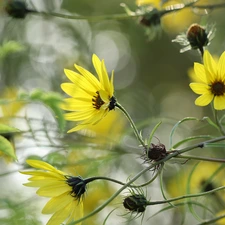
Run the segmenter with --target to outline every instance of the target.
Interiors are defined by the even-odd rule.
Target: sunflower
[[[199,106],[205,106],[209,104],[212,100],[214,104],[214,108],[217,110],[221,110],[225,109],[225,56],[225,52],[223,53],[219,59],[218,63],[216,62],[208,51],[205,51],[203,57],[203,65],[199,63],[195,63],[194,66],[195,75],[201,81],[194,83],[190,83],[190,87],[196,94],[200,94],[201,96],[196,99],[195,104]]]
[[[100,59],[94,54],[92,58],[93,64],[98,76],[99,80],[91,73],[85,69],[75,64],[75,68],[77,69],[79,73],[67,69],[63,70],[72,83],[63,83],[61,86],[62,90],[72,98],[66,98],[61,108],[73,112],[65,113],[65,120],[80,122],[76,126],[68,131],[68,133],[77,131],[84,128],[88,125],[93,125],[100,121],[109,111],[115,108],[116,104],[116,100],[113,95],[114,91],[113,80],[113,71],[111,77],[110,81],[108,75],[105,65],[104,60],[100,61]]]
[[[45,162],[37,160],[27,160],[26,162],[32,167],[36,168],[41,170],[23,171],[19,172],[26,175],[30,175],[33,176],[27,180],[31,181],[23,185],[30,187],[38,187],[37,193],[38,195],[51,198],[44,207],[42,211],[43,214],[53,214],[47,223],[47,225],[59,225],[65,221],[66,221],[66,224],[79,219],[83,217],[83,204],[82,197],[86,190],[86,184],[84,180],[80,177],[70,176],[59,170],[58,170],[49,164]]]

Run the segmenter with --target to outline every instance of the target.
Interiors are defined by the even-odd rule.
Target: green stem
[[[223,187],[216,188],[212,190],[209,191],[196,194],[192,194],[180,196],[178,197],[165,200],[160,201],[148,202],[147,204],[148,206],[152,205],[156,205],[161,204],[168,203],[180,200],[182,199],[191,198],[199,197],[214,193],[221,190],[225,189],[225,186],[221,186]]]
[[[88,16],[70,15],[65,15],[60,13],[52,12],[40,12],[41,15],[46,16],[52,16],[65,19],[82,20],[87,20],[91,22],[101,21],[106,20],[112,20],[116,19],[117,20],[128,19],[132,17],[139,17],[143,15],[136,15],[138,14],[131,15],[125,14],[127,13],[120,14],[106,15]]]
[[[216,162],[225,163],[225,159],[210,158],[205,157],[201,157],[189,155],[184,155],[186,156],[176,156],[176,158],[186,159],[195,160],[208,161],[212,162]]]
[[[201,225],[214,224],[214,222],[215,222],[221,219],[225,218],[225,214],[222,215],[217,217],[216,217],[212,219],[207,220],[207,221],[202,222],[196,225]]]
[[[86,184],[96,180],[105,180],[109,181],[122,185],[126,185],[126,183],[110,178],[101,176],[95,176],[97,177],[92,177],[84,179],[84,180],[86,183]],[[148,181],[142,184],[138,185],[129,185],[129,187],[133,188],[137,188],[144,187],[149,184],[153,182],[155,180],[162,169],[164,167],[160,167],[160,168],[154,176]]]
[[[218,117],[218,111],[216,110],[214,110],[214,115],[216,123],[219,128],[222,135],[225,135],[225,132],[222,125],[221,124]]]
[[[139,133],[139,131],[138,131],[136,126],[129,114],[119,103],[116,103],[116,107],[120,109],[125,115],[129,121],[131,126],[132,127],[135,134],[137,138],[143,147],[146,148],[146,143],[145,145],[144,141]]]

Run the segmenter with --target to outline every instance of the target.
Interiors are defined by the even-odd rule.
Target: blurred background
[[[146,166],[140,157],[143,153],[124,115],[117,110],[112,112],[95,127],[76,133],[66,134],[67,129],[75,124],[67,124],[63,131],[56,123],[54,107],[50,107],[46,99],[49,92],[53,93],[49,101],[65,96],[60,87],[61,83],[68,80],[63,72],[64,68],[75,70],[74,63],[82,66],[95,74],[91,59],[93,53],[97,54],[100,59],[104,59],[109,75],[113,69],[115,73],[115,95],[119,103],[126,108],[142,133],[143,137],[147,139],[154,126],[161,120],[162,124],[156,132],[153,142],[157,143],[162,142],[169,150],[169,135],[176,122],[186,117],[195,117],[212,116],[210,107],[198,107],[194,105],[195,95],[189,87],[190,79],[187,72],[193,67],[193,62],[201,62],[201,58],[198,52],[193,50],[180,54],[181,45],[172,42],[180,33],[184,33],[192,23],[198,23],[203,26],[210,24],[215,24],[216,30],[215,36],[208,48],[213,55],[218,56],[225,50],[225,23],[224,12],[225,8],[195,11],[188,9],[166,15],[162,19],[160,28],[143,26],[137,18],[117,19],[97,18],[102,15],[107,16],[126,13],[118,0],[111,1],[89,0],[78,1],[74,0],[29,0],[25,2],[29,8],[41,12],[57,12],[61,14],[76,15],[87,17],[98,17],[91,20],[75,20],[43,15],[37,13],[29,14],[23,19],[13,18],[5,12],[4,5],[10,1],[1,1],[0,28],[0,94],[1,98],[0,113],[1,123],[9,124],[23,131],[17,135],[7,136],[15,148],[18,159],[15,163],[9,158],[3,156],[0,160],[1,173],[0,178],[1,187],[0,202],[0,225],[33,224],[45,224],[49,217],[41,214],[41,210],[47,200],[35,195],[35,191],[21,185],[28,179],[23,175],[19,175],[17,171],[23,169],[26,157],[39,158],[45,160],[63,170],[76,175],[80,173],[83,177],[94,176],[105,176],[112,177],[121,181],[126,181],[129,176],[133,176]],[[149,207],[143,216],[142,224],[171,224],[185,222],[182,224],[193,224],[198,222],[197,218],[187,210],[183,208],[168,209],[151,218],[149,218],[166,206],[158,205]],[[195,162],[187,162],[183,171],[184,164],[175,160],[171,163],[167,163],[163,172],[166,195],[170,197],[176,197],[174,193],[185,194],[185,184],[177,174],[184,179],[188,177],[187,171],[191,171]],[[141,224],[142,215],[137,219],[131,219],[130,215],[121,205],[126,192],[100,213],[82,224],[103,224],[104,219],[115,208],[119,208],[111,214],[106,223],[108,225],[121,224]],[[120,186],[110,183],[98,181],[89,187],[87,196],[85,196],[85,213],[90,212],[117,190]],[[174,143],[194,134],[211,134],[215,131],[211,128],[195,122],[188,122],[177,131],[172,139]],[[197,168],[202,168],[199,177],[204,177],[193,184],[199,188],[208,177],[215,172],[216,184],[220,186],[222,181],[218,177],[222,169],[216,172],[220,166],[211,167],[200,163]],[[158,179],[148,187],[144,189],[149,199],[155,200],[163,199]],[[160,10],[163,6],[181,3],[186,1],[149,1]],[[204,154],[216,157],[224,157],[224,153],[220,150],[204,149]],[[124,2],[133,12],[141,1],[124,0]],[[225,1],[198,0],[199,4],[210,4],[225,3]],[[149,171],[137,183],[145,182],[152,177],[153,172]],[[215,214],[223,209],[224,204],[222,199],[221,206],[212,206]],[[219,202],[211,199],[204,199],[200,202]],[[150,39],[152,32],[158,32],[154,39]],[[203,216],[202,207],[198,206],[197,211]],[[193,154],[203,154],[196,150]],[[16,101],[19,99],[26,99],[26,101]],[[178,188],[177,183],[184,186]],[[46,101],[40,101],[43,97]]]

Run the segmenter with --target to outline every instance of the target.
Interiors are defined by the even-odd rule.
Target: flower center
[[[83,195],[86,191],[86,182],[80,177],[66,176],[66,181],[69,186],[71,186],[71,197],[72,195],[75,199],[80,200]]]
[[[225,94],[225,86],[224,82],[220,81],[213,83],[211,87],[211,91],[215,96],[219,96]]]
[[[99,109],[100,109],[101,106],[105,103],[101,98],[98,91],[95,93],[98,95],[94,96],[93,97],[92,101],[93,103],[92,104],[94,108]]]

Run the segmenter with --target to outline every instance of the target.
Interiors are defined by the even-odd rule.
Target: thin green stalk
[[[146,145],[139,132],[137,129],[136,125],[135,124],[129,114],[125,109],[126,108],[122,108],[124,107],[118,103],[116,103],[116,107],[120,109],[125,115],[129,121],[131,126],[132,127],[135,134],[137,138],[143,147],[146,148]]]
[[[95,176],[97,177],[92,177],[84,179],[85,182],[88,183],[89,183],[96,180],[105,180],[109,181],[122,185],[126,185],[126,183],[116,180],[115,179],[101,176]],[[155,180],[162,169],[164,167],[160,167],[160,168],[154,176],[148,181],[142,184],[138,185],[129,185],[129,187],[133,188],[137,188],[144,187],[149,184],[153,182]]]
[[[216,110],[214,110],[214,115],[216,123],[218,126],[222,135],[225,135],[225,132],[222,125],[221,124],[218,117],[218,111]]]
[[[217,217],[216,217],[212,219],[207,220],[207,221],[202,222],[196,225],[201,225],[214,224],[214,222],[215,222],[221,219],[225,218],[225,214],[222,215]]]
[[[88,16],[71,15],[67,15],[59,13],[53,12],[40,12],[41,15],[46,16],[52,16],[65,19],[82,20],[87,20],[93,22],[105,20],[115,20],[128,19],[132,17],[139,17],[142,15],[133,14],[135,15],[129,15],[125,13],[121,14],[106,15]]]
[[[174,198],[169,199],[160,201],[148,202],[147,204],[148,206],[152,205],[156,205],[161,204],[168,203],[180,200],[182,199],[191,198],[199,197],[214,193],[221,190],[225,189],[225,186],[221,186],[223,187],[216,188],[212,190],[206,192],[202,192],[197,194],[193,194],[185,195]]]
[[[189,155],[184,155],[186,156],[176,156],[176,158],[186,159],[195,160],[208,161],[212,162],[216,162],[225,163],[225,159],[211,158],[205,157],[201,157]]]

